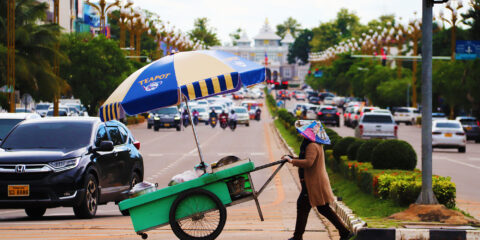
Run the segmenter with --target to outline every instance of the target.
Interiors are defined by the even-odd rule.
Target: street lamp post
[[[128,13],[128,8],[134,4],[131,0],[128,0],[124,5],[123,2],[118,5],[120,9],[120,15],[117,17],[111,14],[108,15],[112,18],[116,18],[117,18],[118,22],[120,29],[120,40],[119,45],[121,49],[125,48],[126,34],[126,30],[128,23],[128,17],[127,19]]]
[[[405,35],[406,31],[405,27],[401,24],[397,24],[399,25],[394,26],[396,33],[396,39],[398,51],[398,55],[401,55],[404,45],[406,39]],[[397,59],[397,78],[401,79],[402,69],[402,61],[401,59]]]
[[[452,1],[451,0],[446,4],[446,8],[451,12],[450,18],[445,17],[445,15],[442,10],[439,17],[445,22],[451,25],[451,60],[455,62],[455,57],[456,37],[456,24],[460,22],[459,13],[458,11],[464,6],[462,0]],[[457,4],[453,4],[454,1]]]
[[[59,114],[59,106],[60,92],[60,88],[58,85],[56,90],[55,88],[55,90],[53,104],[53,116],[58,116]],[[59,0],[54,0],[54,8],[53,23],[59,25]],[[58,56],[56,53],[54,56],[53,71],[55,75],[55,76],[59,77],[59,61]],[[58,42],[54,44],[57,51],[59,50],[59,42]]]
[[[92,3],[91,4],[90,0],[86,0],[86,3],[91,6],[93,7],[99,12],[100,16],[100,31],[103,31],[105,27],[106,23],[105,22],[105,16],[110,8],[113,7],[119,7],[120,3],[120,0],[115,0],[115,2],[109,4],[105,1],[107,0],[100,0],[98,4]]]
[[[130,13],[127,14],[126,17],[127,18],[129,23],[127,26],[130,36],[130,56],[134,56],[135,52],[135,27],[138,17],[140,17],[140,14],[135,11],[134,9],[130,8]]]
[[[422,30],[420,21],[418,19],[414,18],[414,19],[410,21],[407,33],[407,36],[412,40],[413,44],[413,56],[417,56],[418,54],[418,43],[420,39],[422,36]],[[416,87],[417,75],[416,77],[417,69],[417,65],[416,61],[413,61],[412,64],[412,106],[416,108],[417,106],[417,94]],[[416,17],[416,11],[414,14],[415,14]]]

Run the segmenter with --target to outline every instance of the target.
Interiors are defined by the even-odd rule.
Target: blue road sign
[[[456,41],[456,53],[455,55],[457,60],[472,60],[478,58],[480,58],[480,41],[469,41],[460,40]]]

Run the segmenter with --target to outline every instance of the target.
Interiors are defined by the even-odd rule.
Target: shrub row
[[[364,192],[371,194],[382,199],[392,199],[400,205],[407,205],[415,202],[421,191],[421,171],[417,169],[413,171],[407,170],[382,170],[374,169],[372,164],[368,162],[349,161],[348,156],[341,156],[339,161],[335,159],[334,155],[332,150],[327,150],[325,155],[327,164],[331,169],[342,174],[342,175],[356,183]],[[455,184],[451,181],[450,177],[433,176],[433,191],[439,202],[447,207],[451,208],[455,207],[456,189]]]
[[[141,115],[138,115],[134,116],[128,116],[127,115],[125,124],[128,125],[143,123],[145,121],[145,117]]]

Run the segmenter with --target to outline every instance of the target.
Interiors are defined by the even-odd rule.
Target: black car
[[[461,116],[463,117],[458,117],[455,119],[459,120],[466,134],[467,141],[468,140],[475,140],[476,143],[480,143],[480,123],[475,117],[471,117]]]
[[[129,130],[121,123],[117,121],[102,122],[97,118],[59,118],[26,120],[19,124],[9,133],[0,146],[0,209],[24,209],[28,216],[37,218],[43,216],[47,208],[62,207],[72,207],[76,216],[80,218],[91,218],[95,216],[98,205],[113,202],[117,203],[127,198],[128,190],[143,179],[144,172],[143,159],[139,151],[140,143],[135,140]],[[122,212],[125,216],[129,212]]]
[[[309,98],[308,96],[308,101],[309,103],[317,105],[320,104],[320,100],[319,98],[314,96],[310,96]]]
[[[177,107],[173,106],[173,107],[162,108],[151,111],[149,114],[147,122],[147,128],[151,128],[153,125],[154,131],[158,131],[161,128],[176,128],[177,132],[181,130],[181,121],[180,123],[181,116],[179,111]]]
[[[334,107],[321,107],[317,113],[318,120],[319,120],[324,124],[330,124],[335,126],[340,127],[340,119],[339,121],[340,116],[340,112],[338,112],[338,109]]]

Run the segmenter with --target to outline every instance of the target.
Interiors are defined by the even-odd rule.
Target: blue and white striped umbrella
[[[182,52],[162,58],[138,70],[121,83],[100,108],[99,114],[102,121],[107,121],[121,118],[124,111],[130,115],[146,112],[155,109],[179,104],[183,95],[192,100],[204,98],[215,95],[237,91],[243,86],[247,87],[264,82],[265,78],[265,67],[227,52],[211,50]]]

